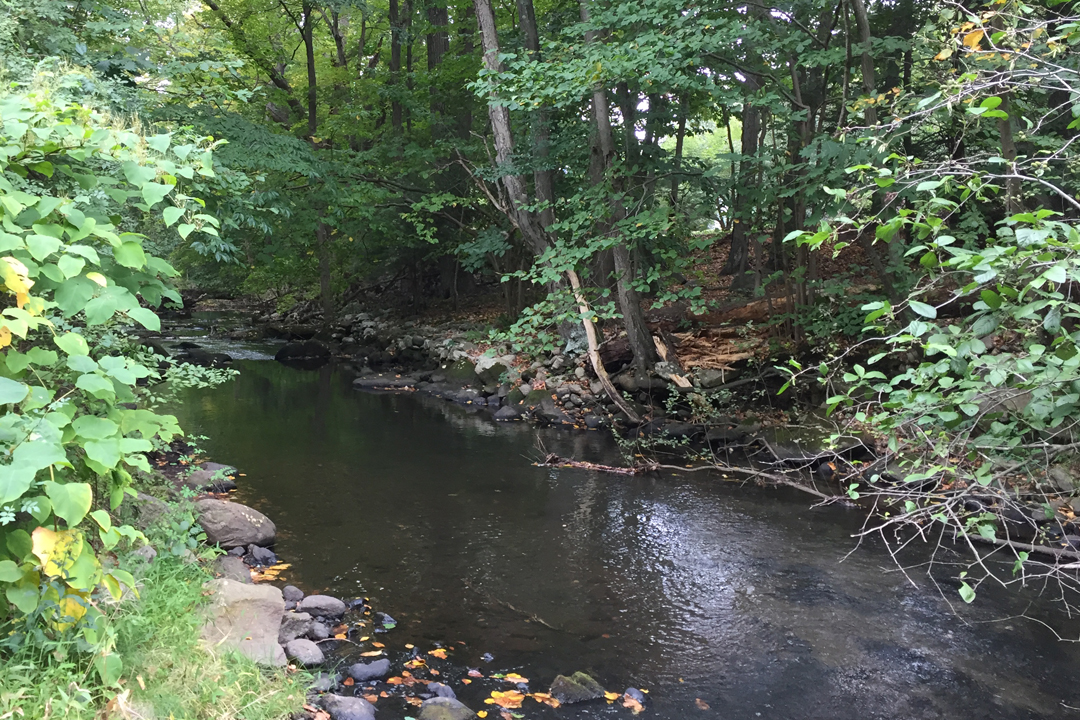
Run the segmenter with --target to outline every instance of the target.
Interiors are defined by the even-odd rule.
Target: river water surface
[[[424,648],[437,641],[451,646],[459,677],[443,677],[466,703],[478,710],[491,687],[461,684],[465,666],[526,675],[540,691],[558,674],[586,670],[612,691],[634,686],[650,690],[645,717],[669,720],[724,718],[1070,718],[1080,706],[1080,646],[1059,642],[1039,623],[1013,617],[1025,611],[1076,637],[1078,625],[1059,620],[1048,601],[984,592],[956,615],[929,581],[916,588],[897,573],[884,549],[871,546],[850,554],[859,514],[840,508],[811,509],[807,497],[775,490],[731,485],[701,476],[625,477],[532,465],[544,451],[599,462],[618,463],[617,447],[605,433],[538,429],[524,424],[497,424],[465,408],[414,394],[375,394],[353,391],[345,369],[300,371],[270,361],[237,362],[241,376],[220,388],[187,392],[177,414],[187,431],[208,436],[202,444],[214,460],[234,464],[242,473],[237,499],[266,513],[278,525],[277,553],[292,566],[282,577],[308,592],[370,597],[374,607],[397,618],[398,627],[382,637],[393,659],[408,642]],[[618,705],[567,706],[554,711],[527,700],[525,718],[632,717]],[[410,715],[406,705],[379,702],[381,720]],[[955,581],[943,586],[949,601],[956,598]]]

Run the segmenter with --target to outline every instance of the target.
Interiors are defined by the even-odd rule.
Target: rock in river
[[[443,697],[436,697],[423,702],[419,715],[419,720],[470,720],[478,716],[471,709],[455,699]]]
[[[285,645],[285,652],[288,657],[307,667],[316,666],[322,664],[325,660],[323,652],[315,642],[306,639],[298,638],[290,641]]]
[[[278,642],[283,645],[292,641],[309,633],[313,622],[310,614],[301,612],[285,612],[282,617],[278,637]]]
[[[276,536],[276,526],[266,516],[253,509],[238,503],[213,499],[202,499],[195,502],[195,508],[199,518],[199,523],[206,533],[208,542],[229,549],[252,544],[262,546],[272,545]]]
[[[385,677],[390,673],[391,665],[388,659],[384,658],[368,663],[356,663],[349,667],[347,673],[357,682],[365,682]]]
[[[284,607],[284,601],[278,588],[268,585],[249,585],[223,578],[209,581],[205,587],[211,592],[213,599],[208,609],[208,619],[201,632],[202,639],[211,645],[234,649],[257,663],[273,666],[282,666],[286,664],[285,654],[278,642],[278,634]]]
[[[213,565],[213,571],[216,576],[225,578],[246,584],[252,584],[252,577],[249,569],[240,558],[226,555],[215,558]]]
[[[553,682],[549,692],[553,697],[563,704],[579,703],[604,697],[605,691],[592,677],[582,672],[577,672],[568,678],[562,675],[557,676]]]
[[[304,593],[293,585],[286,585],[282,590],[283,598],[288,602],[299,602],[304,598]]]
[[[328,712],[333,720],[373,720],[375,716],[375,709],[373,705],[362,698],[336,695],[325,695],[321,701],[322,707]]]
[[[299,611],[308,613],[314,617],[341,617],[346,611],[346,605],[339,599],[324,595],[309,595],[301,600],[298,606]]]

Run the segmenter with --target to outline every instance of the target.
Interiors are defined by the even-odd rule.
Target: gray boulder
[[[301,600],[298,605],[298,609],[302,612],[308,613],[314,617],[341,617],[346,611],[346,605],[339,599],[324,595],[309,595]]]
[[[207,620],[201,631],[202,640],[212,646],[232,649],[260,664],[272,666],[282,666],[286,664],[285,654],[277,640],[284,604],[280,589],[269,585],[248,585],[232,580],[222,578],[208,581],[206,587],[213,597],[207,611]]]
[[[281,591],[286,602],[291,602],[298,603],[304,598],[304,593],[293,585],[286,585]]]
[[[213,565],[213,571],[215,576],[225,578],[246,584],[252,584],[252,580],[250,570],[240,557],[225,555],[215,558]]]
[[[313,641],[301,638],[297,638],[290,641],[284,646],[286,655],[290,658],[307,667],[321,665],[325,660],[324,654],[317,644]]]
[[[436,697],[422,702],[418,720],[470,720],[477,717],[476,713],[456,699],[444,697]]]
[[[263,514],[242,504],[208,498],[196,501],[195,508],[199,518],[199,523],[206,533],[208,542],[229,549],[253,544],[261,546],[272,545],[276,536],[276,528],[273,522]]]
[[[373,705],[362,698],[328,694],[321,699],[321,705],[330,715],[333,720],[373,720],[375,716],[375,709]]]
[[[569,677],[561,675],[556,677],[551,686],[549,693],[562,704],[573,704],[603,698],[605,693],[604,689],[590,676],[582,672],[577,672]]]
[[[310,631],[312,624],[312,617],[308,613],[298,612],[286,612],[282,615],[278,638],[278,643],[284,645],[295,639],[307,635]]]
[[[510,422],[511,421],[519,420],[521,416],[520,411],[514,407],[509,405],[504,405],[495,412],[493,416],[496,421]]]
[[[323,622],[316,621],[312,623],[308,636],[315,641],[328,639],[330,636],[330,628]]]
[[[368,663],[356,663],[349,667],[347,671],[349,675],[357,682],[365,682],[383,678],[390,674],[391,666],[389,659],[384,658]]]

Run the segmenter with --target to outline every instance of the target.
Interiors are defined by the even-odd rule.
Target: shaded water
[[[276,550],[292,567],[283,577],[308,592],[370,596],[376,609],[391,613],[400,624],[382,639],[395,654],[408,642],[426,649],[433,640],[454,644],[456,666],[482,666],[485,673],[519,671],[541,691],[556,674],[585,669],[613,691],[631,685],[650,689],[651,718],[1048,718],[1080,716],[1067,706],[1080,706],[1080,647],[1055,641],[1049,631],[1027,620],[998,620],[1023,611],[1030,600],[985,593],[957,619],[932,587],[916,589],[894,572],[888,554],[871,546],[847,557],[859,516],[839,508],[811,509],[805,496],[726,484],[702,477],[623,477],[532,466],[540,442],[548,452],[601,462],[617,462],[616,447],[607,435],[496,424],[464,408],[413,394],[370,394],[353,391],[349,374],[341,370],[297,371],[272,362],[243,361],[240,377],[221,388],[188,392],[178,413],[185,429],[210,436],[203,444],[212,458],[241,468],[239,499],[267,513],[280,529]],[[612,705],[572,706],[552,711],[527,700],[525,717],[630,717],[629,711]],[[483,708],[481,683],[466,685],[444,678],[473,709]],[[408,715],[405,705],[379,702],[381,720]],[[1035,604],[1031,614],[1052,620],[1049,605]]]

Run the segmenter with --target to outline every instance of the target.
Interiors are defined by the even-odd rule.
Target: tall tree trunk
[[[641,308],[640,296],[634,285],[636,279],[629,248],[622,240],[613,247],[617,295],[630,346],[634,356],[633,365],[640,375],[645,375],[657,359],[656,351],[644,319],[644,314]],[[609,176],[616,153],[610,120],[610,112],[606,91],[598,82],[592,89],[592,108],[598,136],[598,141],[604,174]],[[612,225],[616,224],[625,217],[625,209],[619,199],[613,197],[611,205]],[[589,12],[586,0],[580,0],[579,5],[582,22],[589,23]],[[591,31],[586,33],[586,43],[596,43],[595,33]],[[609,226],[605,231],[612,232],[613,228]]]
[[[441,4],[427,6],[427,19],[433,30],[426,35],[427,63],[427,68],[432,79],[429,92],[431,133],[434,140],[442,137],[444,124],[445,104],[440,95],[438,84],[434,79],[436,69],[442,63],[444,55],[449,51],[449,35],[447,29],[449,22],[449,14],[446,6]]]
[[[309,137],[314,136],[317,130],[317,83],[313,36],[313,6],[306,1],[302,6],[303,28],[303,40],[305,47],[308,86],[307,93],[307,129]]]
[[[862,53],[861,60],[863,89],[866,95],[871,98],[875,97],[875,71],[872,50],[872,39],[867,12],[864,0],[849,0],[859,33],[862,46]],[[868,126],[877,125],[878,119],[876,106],[870,103],[863,112]]]
[[[747,75],[744,86],[750,99],[743,105],[742,116],[741,157],[739,162],[733,213],[731,239],[729,254],[721,273],[733,275],[733,284],[742,288],[746,279],[742,277],[749,268],[749,248],[752,216],[750,189],[754,186],[753,178],[756,173],[756,159],[759,143],[759,135],[762,129],[760,108],[753,103],[753,96],[759,88],[758,82],[753,76]]]
[[[327,326],[332,325],[335,314],[335,307],[331,279],[331,237],[328,226],[322,222],[321,215],[316,227],[316,235],[319,266],[320,297],[323,313],[323,324]]]
[[[391,53],[389,66],[390,76],[389,83],[392,87],[391,114],[391,123],[395,134],[401,134],[403,126],[403,107],[399,97],[400,89],[396,86],[400,83],[402,43],[402,33],[399,0],[389,0],[389,20],[391,32]]]
[[[554,180],[554,171],[548,167],[550,151],[550,122],[547,108],[541,108],[535,114],[535,125],[533,135],[533,148],[536,159],[536,168],[534,172],[534,187],[537,201],[545,205],[539,214],[540,226],[546,231],[555,222],[554,205],[555,199],[553,186]],[[540,50],[539,32],[534,7],[532,0],[516,0],[520,28],[526,49],[532,62],[541,61]]]
[[[673,172],[671,177],[670,192],[670,199],[673,210],[677,206],[678,202],[679,192],[680,174],[684,148],[688,110],[686,106],[686,96],[679,99],[678,124],[676,135],[676,142]]]
[[[496,147],[496,160],[512,206],[506,209],[511,220],[539,255],[550,246],[549,238],[527,211],[528,200],[524,179],[507,171],[514,149],[507,108],[492,97],[487,105]],[[633,422],[637,422],[639,418],[613,387],[608,379],[598,353],[598,338],[591,311],[584,296],[576,272],[571,269],[566,272],[581,310],[581,321],[586,335],[590,357],[594,370],[603,383],[609,396]],[[481,37],[485,68],[494,74],[500,71],[498,37],[491,0],[473,0]]]

